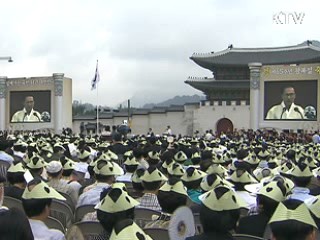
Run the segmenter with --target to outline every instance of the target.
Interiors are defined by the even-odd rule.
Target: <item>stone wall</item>
[[[155,134],[162,134],[169,124],[174,134],[191,135],[197,130],[203,133],[209,129],[216,131],[216,126],[218,121],[223,118],[229,118],[233,123],[234,127],[239,129],[244,128],[249,128],[250,111],[249,106],[244,100],[238,106],[235,101],[228,105],[224,101],[220,106],[218,102],[210,102],[209,101],[196,104],[188,104],[184,106],[184,111],[170,111],[156,113],[140,114],[132,114],[131,123],[131,129],[134,134],[146,134],[149,128],[152,128]],[[100,118],[99,121],[104,125],[116,125],[121,124],[123,120],[128,119],[125,117],[113,117],[104,119]],[[87,123],[89,122],[94,123],[95,119],[78,119],[73,121],[73,129],[75,132],[79,132],[81,122]]]

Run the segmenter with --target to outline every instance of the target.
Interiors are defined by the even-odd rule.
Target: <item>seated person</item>
[[[22,199],[22,195],[26,186],[26,182],[24,176],[26,170],[22,163],[20,163],[14,162],[9,168],[7,172],[7,178],[10,184],[10,185],[5,187],[4,192],[5,196],[7,196],[15,198],[20,200]]]
[[[103,190],[108,188],[115,182],[116,176],[119,176],[123,174],[123,170],[117,163],[107,160],[101,159],[96,162],[96,167],[95,165],[94,170],[97,182],[93,184],[90,190],[84,192],[80,195],[78,200],[77,207],[84,205],[93,205],[97,204],[100,200],[100,194]]]
[[[49,229],[44,222],[50,214],[50,206],[52,202],[52,199],[62,200],[66,200],[62,195],[42,181],[37,177],[28,183],[22,197],[22,202],[24,210],[29,219],[29,221],[35,239],[50,239],[54,240],[65,239],[64,235],[61,231],[54,229]]]
[[[45,174],[44,168],[47,164],[44,160],[43,158],[36,154],[34,154],[30,157],[30,161],[29,161],[26,166],[29,170],[31,174],[32,174],[34,178],[38,178],[39,176],[42,180],[46,180],[43,177]]]
[[[269,222],[272,233],[271,240],[315,240],[316,236],[317,226],[312,217],[308,209],[304,203],[298,200],[294,199],[289,199],[279,204],[275,212]]]
[[[206,176],[207,175],[203,172],[193,167],[188,167],[188,168],[184,174],[181,178],[182,181],[185,186],[188,190],[187,191],[189,197],[194,203],[201,204],[201,202],[198,197],[202,194],[201,187],[200,189],[200,184],[204,176]]]
[[[150,166],[149,165],[145,158],[145,150],[143,149],[144,148],[139,146],[133,149],[133,154],[136,159],[139,163],[140,166],[146,169]]]
[[[316,176],[312,177],[310,182],[308,186],[307,186],[310,190],[310,194],[314,196],[316,196],[320,194],[320,168],[317,168],[314,172]]]
[[[214,189],[204,194],[201,207],[200,212],[200,221],[203,227],[204,233],[196,236],[185,238],[188,240],[198,240],[196,239],[207,240],[215,239],[224,240],[232,240],[233,238],[231,233],[235,228],[239,218],[240,214],[240,210],[245,204],[236,194],[233,190],[225,186],[219,186]]]
[[[143,195],[144,187],[143,189],[141,177],[144,175],[145,169],[141,167],[139,167],[133,174],[131,179],[132,183],[133,191],[129,194],[132,194],[130,195],[137,199],[142,197]]]
[[[13,209],[4,210],[0,210],[0,240],[18,240],[22,239],[27,240],[32,240],[34,239],[30,225],[26,216],[23,212],[16,208],[11,208]]]
[[[162,184],[162,182],[167,180],[167,179],[156,167],[152,166],[151,166],[146,170],[145,170],[143,175],[141,177],[142,185],[144,189],[144,193],[143,196],[139,199],[140,203],[137,207],[138,208],[145,208],[154,210],[158,211],[162,211],[158,201],[157,196],[158,191]]]
[[[298,164],[294,166],[291,170],[289,174],[291,178],[295,185],[293,189],[292,190],[292,194],[288,196],[288,199],[296,199],[301,201],[305,201],[309,199],[309,201],[315,200],[317,198],[311,195],[310,196],[310,191],[307,187],[310,182],[313,175],[313,174],[308,166],[304,163],[298,163]]]
[[[110,240],[113,239],[119,239],[142,240],[152,240],[152,238],[148,235],[131,219],[124,219],[124,220],[117,222],[114,227],[112,233],[110,237]]]
[[[233,187],[233,184],[222,178],[217,174],[215,173],[210,173],[203,178],[201,184],[200,182],[200,187],[203,192],[207,192],[215,188],[220,185],[225,185],[231,187]]]
[[[13,145],[13,157],[15,160],[16,161],[22,162],[24,157],[26,157],[26,153],[28,144],[20,139],[18,139]]]
[[[145,161],[146,160],[149,166],[153,166],[156,167],[160,162],[161,161],[159,152],[157,151],[149,151],[146,155]]]
[[[75,163],[75,167],[74,171],[80,172],[78,173],[81,174],[81,180],[83,180],[87,172],[88,167],[91,155],[89,147],[84,147],[84,148],[79,150],[78,155],[79,162],[77,162]]]
[[[160,158],[163,164],[162,165],[161,170],[167,177],[168,172],[167,171],[167,167],[171,164],[172,164],[174,160],[173,159],[174,155],[173,151],[172,151],[167,150],[163,152],[160,156]]]
[[[229,179],[228,179],[233,185],[234,183],[234,188],[239,196],[243,199],[244,199],[247,204],[248,207],[251,208],[256,206],[256,199],[245,189],[245,185],[253,183],[257,183],[256,179],[245,170],[241,169],[236,169],[231,175]]]
[[[200,169],[200,167],[201,157],[200,152],[196,151],[197,152],[192,153],[190,157],[190,159],[187,159],[184,163],[185,166],[190,166],[194,167],[198,169]],[[192,152],[192,150],[190,151]]]
[[[40,155],[46,162],[50,162],[49,161],[51,158],[53,153],[53,149],[51,145],[49,144],[45,144],[47,145],[42,146],[40,152],[39,156]]]
[[[68,182],[63,179],[62,178],[63,167],[60,161],[52,160],[46,167],[48,178],[48,185],[53,188],[59,192],[65,193],[70,196],[74,206],[76,205],[78,197],[78,195],[77,191],[68,184]]]
[[[182,182],[177,178],[170,178],[159,190],[157,197],[162,210],[161,214],[157,220],[151,222],[146,224],[145,228],[161,228],[168,229],[171,217],[175,210],[180,207],[186,205],[188,196],[185,188]]]
[[[112,189],[118,188],[123,191],[127,192],[127,189],[124,183],[113,183],[111,187],[103,190],[100,194],[100,202],[102,201],[111,190]],[[98,221],[97,214],[97,213],[98,212],[94,211],[86,214],[85,215],[82,219],[81,221],[85,222],[86,221]]]
[[[79,195],[79,191],[81,187],[81,184],[74,178],[72,177],[75,175],[72,175],[73,171],[75,167],[75,162],[68,158],[64,156],[63,155],[60,159],[60,161],[63,167],[62,175],[62,179],[68,182],[68,183],[74,190],[77,194],[78,195]]]
[[[126,192],[119,188],[112,188],[102,200],[96,207],[97,217],[99,221],[105,230],[108,237],[109,237],[115,224],[120,221],[126,219],[134,219],[134,211],[135,207],[140,203],[129,196]]]
[[[3,161],[10,163],[10,164],[14,162],[14,159],[12,155],[11,157],[11,155],[7,153],[7,149],[11,147],[10,146],[9,141],[5,140],[4,141],[1,137],[0,139],[0,159]]]
[[[139,165],[139,163],[133,155],[131,153],[131,155],[127,157],[127,158],[124,162],[125,175],[117,177],[117,182],[131,182],[131,179],[134,172],[135,172]]]
[[[177,163],[174,161],[169,165],[167,167],[167,173],[169,177],[174,177],[181,178],[184,174],[185,173],[185,169],[184,169],[182,164]]]
[[[5,182],[6,181],[4,177],[0,176],[0,232],[0,240],[4,240],[11,239],[16,240],[23,239],[28,240],[32,240],[34,239],[28,219],[23,212],[18,209],[15,208],[9,209],[5,206],[2,206],[2,204],[4,196],[3,186]]]
[[[242,234],[250,235],[259,237],[263,237],[267,224],[277,207],[279,202],[281,202],[285,200],[286,193],[286,189],[282,182],[272,181],[266,185],[261,188],[257,194],[257,205],[259,209],[259,213],[255,215],[247,216],[240,219],[237,230],[237,233]]]
[[[313,218],[319,230],[320,226],[320,196],[317,196],[317,199],[312,201],[307,201],[306,204],[310,211],[311,215]]]

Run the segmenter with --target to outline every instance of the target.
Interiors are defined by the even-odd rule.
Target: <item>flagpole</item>
[[[96,111],[97,113],[97,119],[96,126],[97,132],[96,132],[98,136],[99,132],[99,105],[98,90],[98,84],[96,84],[97,94],[97,107],[96,105],[97,109]],[[97,61],[97,67],[98,65],[98,59]]]

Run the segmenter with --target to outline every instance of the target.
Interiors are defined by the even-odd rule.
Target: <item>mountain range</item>
[[[201,96],[194,94],[196,95],[189,96],[185,95],[181,96],[176,96],[172,98],[159,103],[152,103],[144,104],[142,108],[145,108],[150,109],[154,107],[167,107],[171,105],[183,105],[187,103],[191,103],[198,102],[202,100],[205,100],[205,96]]]

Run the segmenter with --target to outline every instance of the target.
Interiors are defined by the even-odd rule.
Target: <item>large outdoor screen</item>
[[[267,120],[295,121],[317,121],[317,91],[318,85],[317,80],[300,80],[298,81],[266,81],[264,87],[264,119]]]
[[[21,122],[34,122],[32,123],[39,122],[51,122],[51,91],[10,91],[10,123]]]

